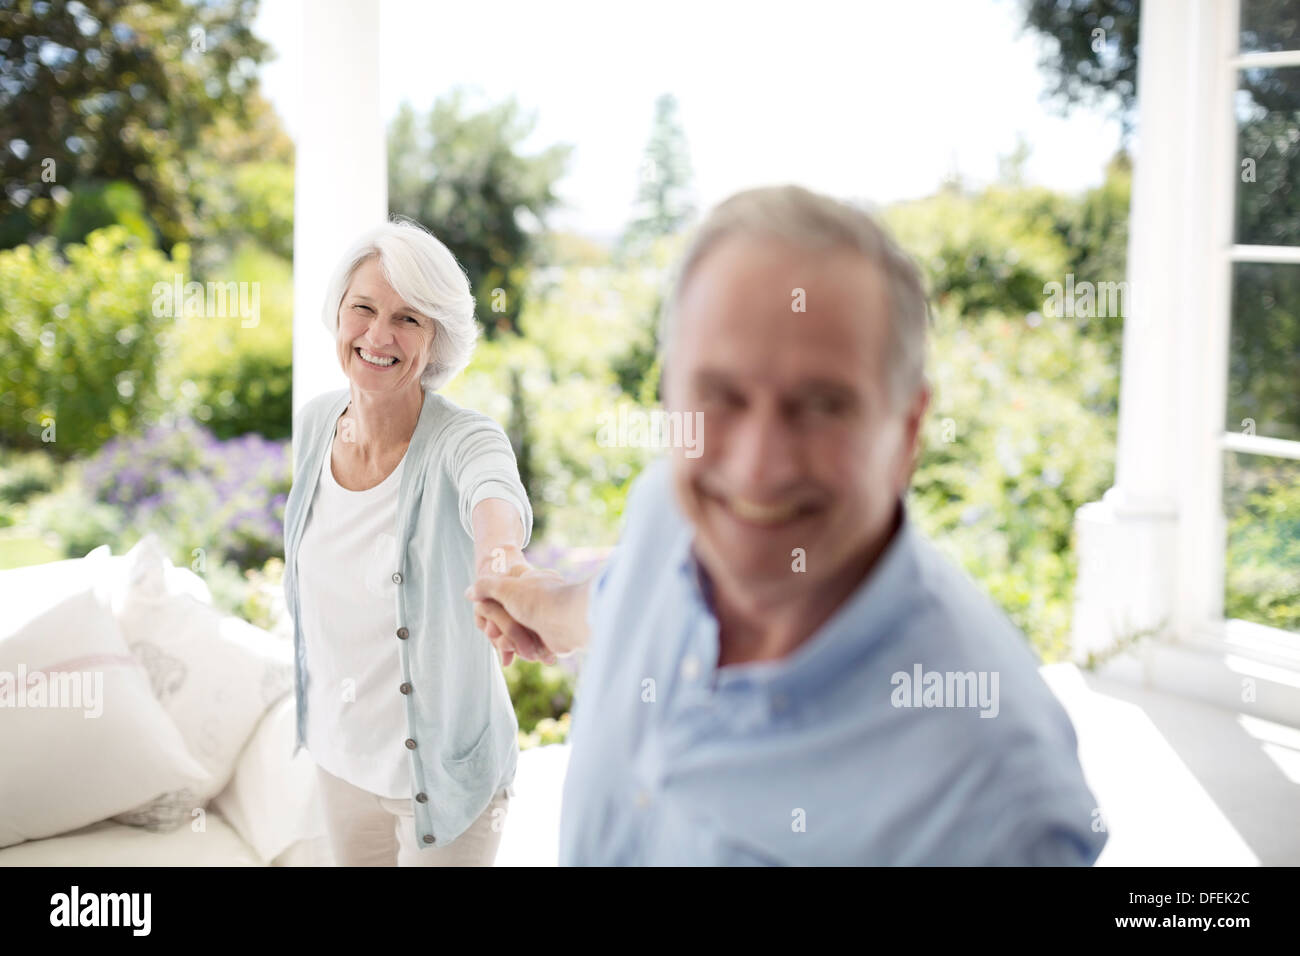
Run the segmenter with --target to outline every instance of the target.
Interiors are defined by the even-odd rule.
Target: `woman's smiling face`
[[[361,263],[354,272],[339,307],[337,347],[341,366],[353,385],[366,390],[397,391],[417,385],[429,359],[435,332],[433,320],[408,306],[386,280],[378,257],[372,256]]]

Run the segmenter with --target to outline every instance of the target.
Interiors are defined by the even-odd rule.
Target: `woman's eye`
[[[370,311],[374,311],[368,306],[363,304],[357,303],[359,304],[354,304],[354,308],[359,310]]]
[[[406,321],[407,321],[417,325],[420,324],[418,320],[411,316],[405,316]]]

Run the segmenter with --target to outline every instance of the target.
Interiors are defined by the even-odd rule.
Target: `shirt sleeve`
[[[999,799],[1000,807],[984,830],[987,865],[1010,866],[1091,866],[1100,854],[1107,840],[1095,798],[1079,772],[1067,773],[1048,761],[1053,758],[1040,757],[1036,766],[1018,760],[1018,780],[1038,780],[1037,784],[1017,787]],[[1055,760],[1065,760],[1064,756],[1055,756]]]
[[[522,546],[526,547],[530,541],[533,517],[531,507],[519,476],[515,455],[507,437],[499,425],[485,416],[474,415],[461,426],[454,441],[450,458],[450,470],[458,492],[461,520],[467,534],[473,538],[472,513],[479,502],[489,498],[498,498],[511,502],[520,516],[524,531]]]
[[[1091,866],[1095,861],[1105,840],[1104,834],[1100,834],[1100,840],[1086,839],[1076,830],[1063,826],[1046,826],[1031,834],[1020,852],[1020,865],[1033,866]]]

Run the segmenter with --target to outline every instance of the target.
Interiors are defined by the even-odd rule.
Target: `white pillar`
[[[348,385],[320,317],[328,276],[347,246],[366,229],[382,222],[387,215],[386,132],[380,105],[380,4],[363,0],[313,0],[301,3],[301,64],[300,121],[296,145],[294,249],[293,408],[295,413],[313,396]]]
[[[1141,10],[1137,132],[1128,253],[1129,311],[1124,325],[1116,477],[1101,501],[1084,505],[1076,514],[1078,569],[1071,651],[1076,660],[1112,647],[1117,640],[1148,631],[1182,635],[1214,605],[1211,599],[1190,607],[1184,598],[1207,588],[1205,570],[1213,523],[1206,502],[1218,474],[1214,459],[1216,434],[1222,431],[1222,394],[1212,384],[1223,371],[1209,368],[1207,343],[1218,315],[1214,269],[1217,213],[1211,181],[1218,164],[1213,130],[1221,65],[1216,33],[1223,7],[1221,0],[1144,0]]]

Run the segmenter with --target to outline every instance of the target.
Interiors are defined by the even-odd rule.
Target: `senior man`
[[[1037,661],[1019,632],[965,574],[946,560],[912,523],[904,503],[929,397],[924,371],[927,306],[917,271],[867,213],[794,186],[740,192],[716,208],[696,233],[666,305],[664,396],[668,411],[703,415],[699,450],[648,467],[630,491],[622,539],[604,570],[589,582],[569,583],[546,571],[480,578],[470,590],[481,626],[501,652],[540,660],[588,646],[576,699],[561,817],[561,864],[859,864],[1052,865],[1093,863],[1105,841],[1098,810],[1078,765],[1074,727],[1037,672]]]

